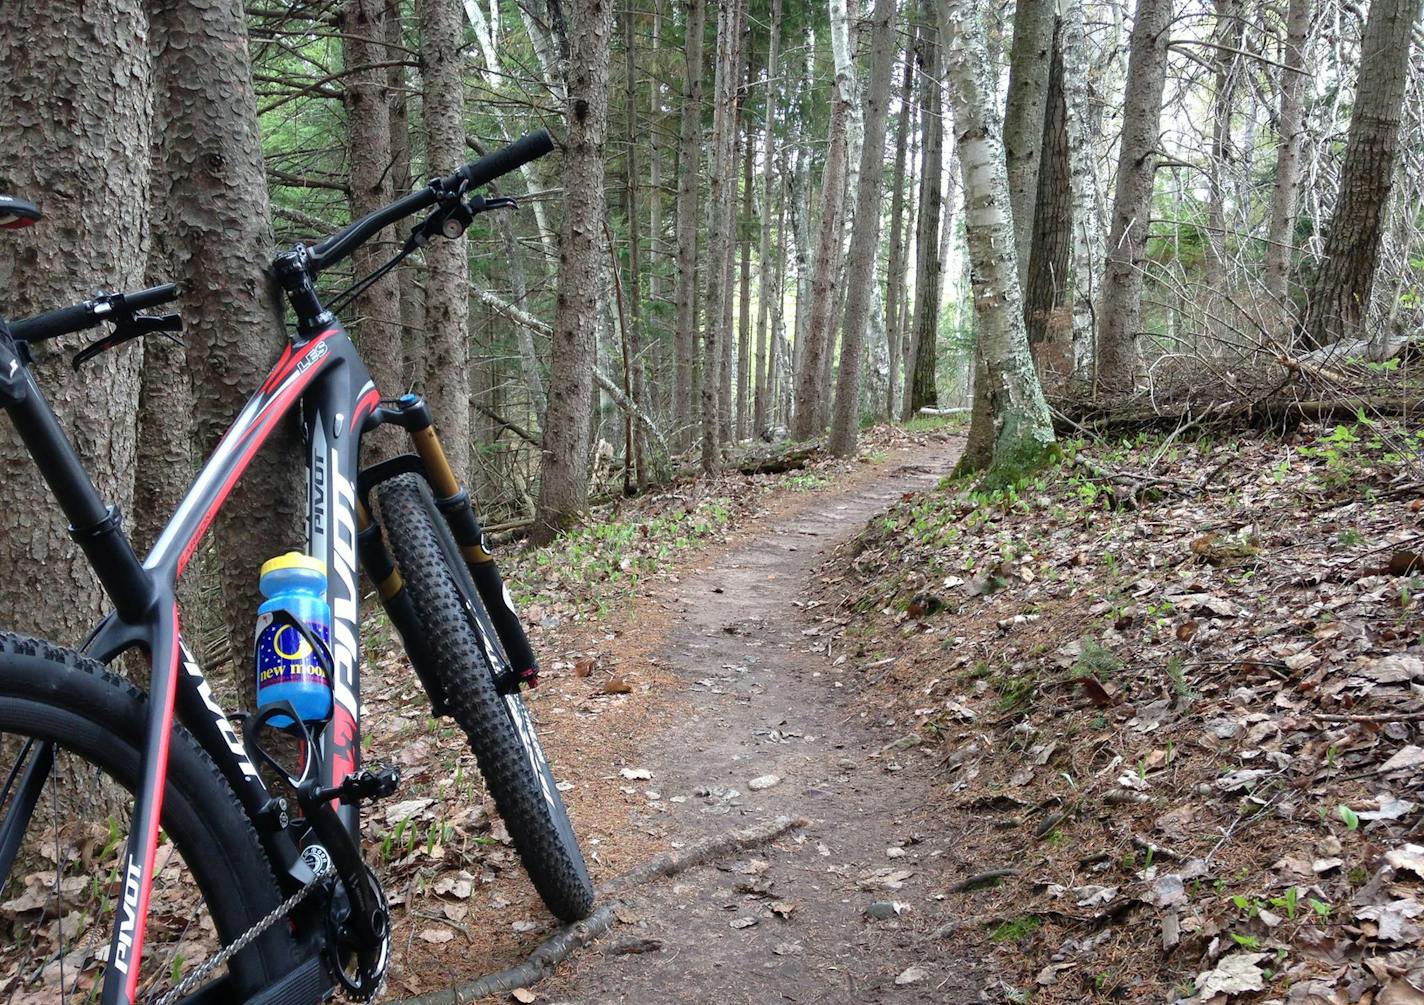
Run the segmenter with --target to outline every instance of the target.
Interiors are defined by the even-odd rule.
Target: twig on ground
[[[396,1001],[391,1005],[456,1005],[535,984],[552,976],[557,966],[576,951],[608,931],[614,921],[618,900],[611,899],[586,919],[560,929],[542,943],[521,963],[513,967],[464,982],[444,990]],[[739,830],[729,831],[695,843],[685,849],[668,852],[612,880],[599,891],[602,897],[660,878],[670,877],[728,854],[766,844],[794,830],[809,826],[810,821],[801,817],[780,816],[772,820]]]

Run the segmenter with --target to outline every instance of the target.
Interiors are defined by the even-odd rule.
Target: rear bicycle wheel
[[[595,894],[574,830],[519,690],[501,694],[497,688],[494,668],[506,665],[504,655],[459,549],[423,478],[402,474],[383,483],[378,490],[380,517],[397,567],[425,633],[415,657],[429,662],[420,675],[439,684],[442,694],[430,696],[446,708],[465,733],[500,814],[534,886],[550,910],[565,923],[588,917]]]
[[[14,842],[12,863],[0,885],[0,1003],[96,1000],[123,887],[120,871],[132,814],[132,793],[138,783],[147,698],[142,691],[81,654],[33,639],[0,632],[0,847]],[[276,882],[250,822],[214,763],[181,726],[174,725],[145,943],[139,963],[137,1001],[156,1001],[225,946],[239,938],[281,902]],[[216,981],[214,1000],[240,1002],[293,970],[296,946],[285,923],[268,929],[203,982]]]

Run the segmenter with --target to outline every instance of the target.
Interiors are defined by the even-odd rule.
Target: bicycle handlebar
[[[100,296],[82,303],[42,313],[29,318],[8,323],[14,340],[33,343],[95,327],[104,321],[116,319],[130,313],[147,309],[177,299],[178,291],[175,284],[166,284],[134,292]]]
[[[556,145],[547,130],[539,129],[526,134],[508,145],[464,166],[446,178],[436,179],[430,185],[360,219],[309,249],[308,263],[313,272],[319,272],[341,261],[382,229],[436,203],[441,191],[471,189],[485,185],[552,151]]]

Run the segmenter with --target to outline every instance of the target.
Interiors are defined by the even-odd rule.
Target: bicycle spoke
[[[10,873],[54,761],[54,746],[50,743],[41,743],[33,738],[28,738],[6,782],[4,792],[0,794],[0,805],[4,805],[4,800],[23,764],[24,773],[4,820],[0,825],[0,901],[8,889]]]

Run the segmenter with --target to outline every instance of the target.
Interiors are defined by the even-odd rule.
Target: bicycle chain
[[[285,917],[303,901],[321,884],[336,872],[328,862],[308,882],[213,957],[206,961],[182,980],[179,984],[151,1005],[170,1005],[193,989],[214,970],[253,942],[269,928]]]

